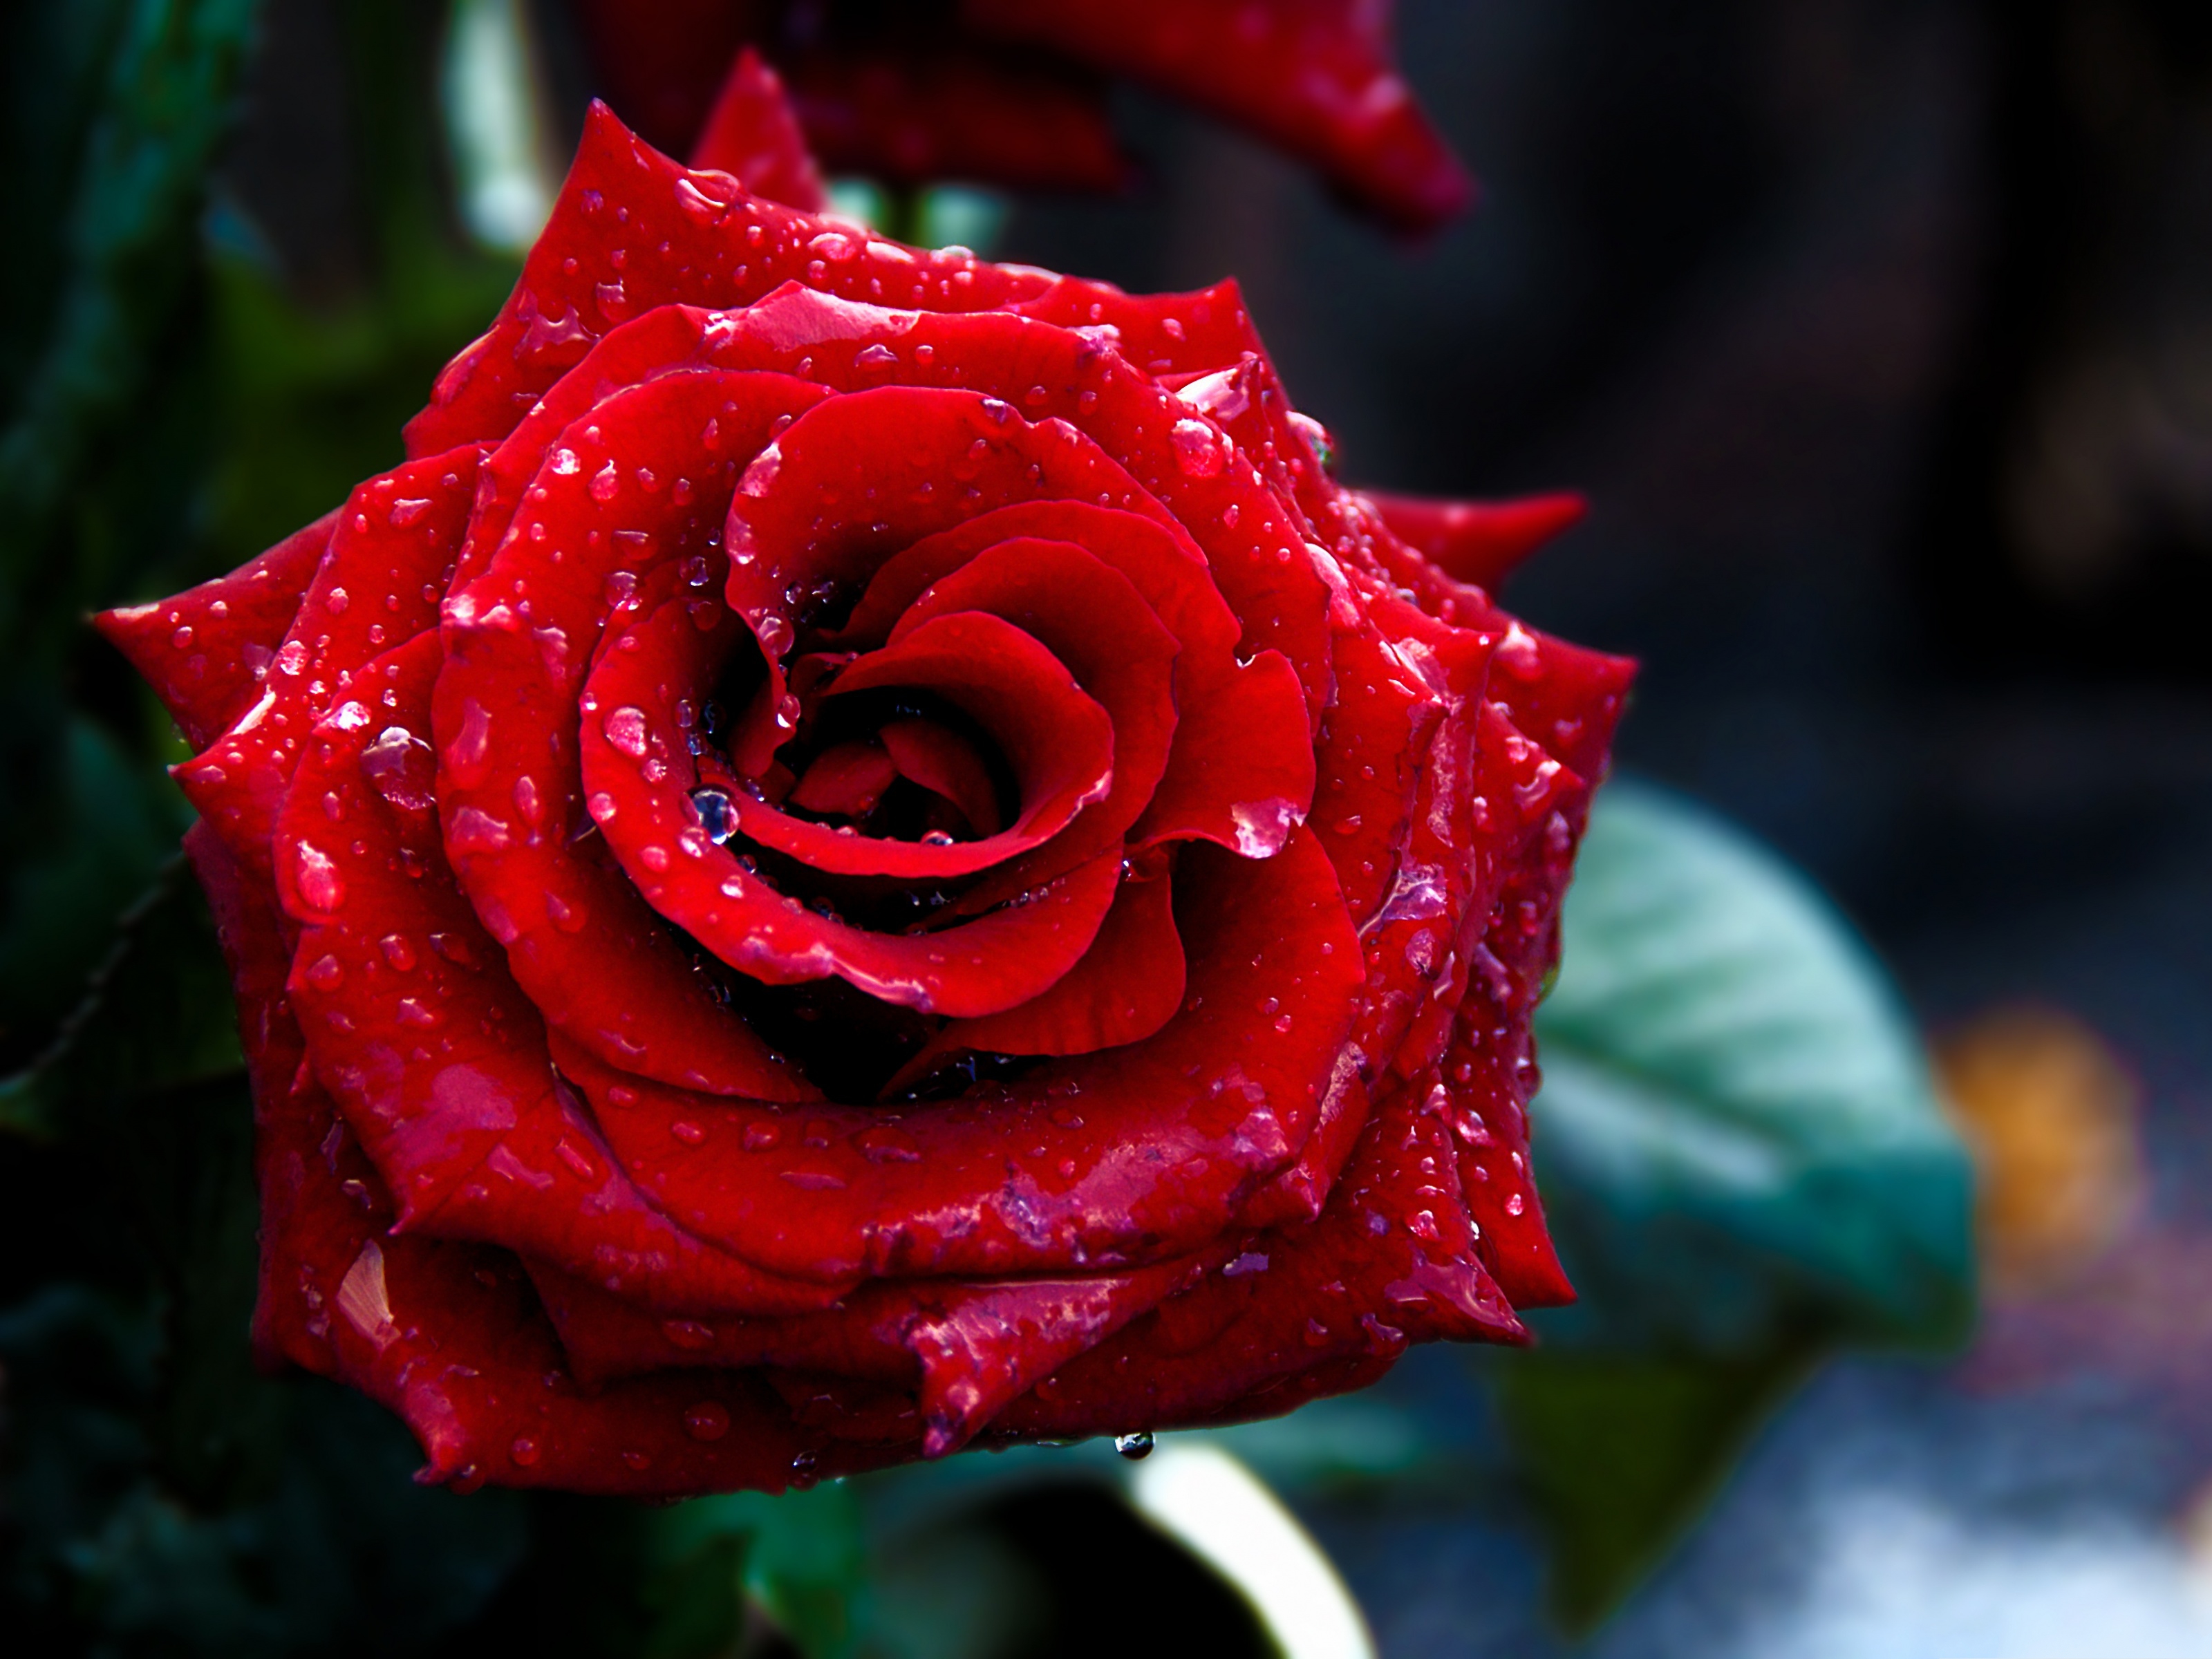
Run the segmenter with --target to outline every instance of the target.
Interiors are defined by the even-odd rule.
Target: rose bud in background
[[[1457,575],[1495,576],[1571,511],[1463,514],[1340,488],[1319,425],[1292,410],[1233,285],[1163,297],[900,244],[749,194],[726,172],[686,172],[596,106],[554,211],[493,327],[444,369],[396,467],[231,576],[100,619],[201,751],[176,772],[203,818],[186,840],[230,957],[259,1118],[262,1352],[350,1382],[405,1418],[439,1480],[665,1495],[785,1485],[982,1443],[1146,1431],[1264,1416],[1375,1380],[1414,1341],[1524,1341],[1517,1310],[1568,1299],[1527,1163],[1531,1012],[1557,957],[1557,911],[1632,666],[1531,631]],[[805,176],[769,96],[720,141]]]
[[[1362,210],[1401,229],[1431,230],[1468,206],[1474,185],[1396,72],[1388,0],[971,0],[924,5],[786,3],[781,0],[679,0],[647,9],[600,0],[573,0],[592,61],[612,106],[650,142],[697,165],[738,171],[712,149],[709,118],[727,71],[742,49],[751,46],[781,74],[811,146],[828,167],[903,186],[950,179],[1022,188],[1110,191],[1130,177],[1105,109],[1107,82],[1121,78],[1216,115],[1306,162]]]

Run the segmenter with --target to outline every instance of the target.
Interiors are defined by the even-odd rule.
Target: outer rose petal
[[[507,1244],[669,1309],[711,1308],[772,1313],[822,1305],[835,1291],[765,1274],[685,1233],[648,1204],[614,1165],[593,1127],[551,1071],[542,1027],[452,883],[426,794],[428,694],[439,662],[437,636],[426,634],[370,670],[395,696],[380,716],[349,701],[315,729],[278,827],[276,861],[284,905],[301,929],[288,989],[308,1040],[310,1060],[399,1202],[402,1229]]]
[[[1234,362],[1253,338],[1232,284],[1193,295],[1133,298],[1107,284],[979,260],[963,249],[918,250],[873,236],[852,221],[799,214],[732,190],[726,175],[690,173],[637,140],[603,105],[592,106],[575,160],[514,291],[492,327],[441,371],[428,406],[406,428],[410,456],[503,436],[610,327],[669,302],[719,307],[750,305],[790,280],[843,299],[967,313],[1019,307],[1031,301],[1053,321],[1115,326],[1148,371],[1200,371]]]
[[[353,676],[373,658],[434,624],[444,572],[451,567],[468,514],[481,454],[473,447],[405,465],[356,487],[337,515],[335,532],[265,676],[261,696],[200,754],[174,769],[179,786],[254,880],[270,878],[270,835],[310,726],[351,689]]]
[[[867,1380],[917,1392],[923,1455],[933,1457],[957,1449],[1006,1403],[1049,1372],[1224,1262],[1236,1248],[1225,1243],[1194,1255],[1121,1273],[1006,1282],[878,1284],[858,1291],[834,1311],[774,1321],[653,1321],[630,1304],[580,1281],[540,1271],[534,1276],[579,1377],[595,1382],[660,1370],[764,1364],[822,1376]]]
[[[750,193],[808,212],[819,212],[829,204],[821,179],[775,71],[767,66],[750,46],[738,52],[690,153],[690,167],[696,171],[719,171],[732,175]]]
[[[1455,581],[1494,590],[1526,557],[1585,517],[1588,504],[1578,494],[1554,494],[1501,502],[1466,502],[1437,501],[1370,491],[1364,493],[1391,532]]]
[[[256,1109],[255,1180],[259,1199],[259,1273],[252,1331],[257,1360],[271,1370],[287,1360],[327,1376],[337,1364],[327,1343],[327,1322],[292,1279],[301,1228],[313,1224],[313,1176],[309,1169],[336,1127],[334,1112],[305,1065],[305,1045],[284,993],[292,953],[283,936],[278,915],[262,888],[248,884],[214,831],[203,822],[185,832],[184,848],[208,899],[237,1000],[238,1027]]]
[[[165,600],[109,611],[94,619],[102,632],[147,681],[195,749],[202,748],[248,708],[329,544],[339,515],[336,508],[234,571]]]
[[[1407,1088],[1380,1102],[1328,1209],[1312,1225],[1263,1235],[1247,1255],[1073,1361],[995,1419],[994,1431],[1023,1436],[1054,1436],[1081,1422],[1084,1432],[1173,1427],[1206,1421],[1246,1394],[1328,1359],[1396,1357],[1412,1337],[1526,1341],[1525,1330],[1473,1254],[1472,1233],[1458,1191],[1452,1138],[1423,1088]]]

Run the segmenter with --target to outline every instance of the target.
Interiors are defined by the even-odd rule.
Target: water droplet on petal
[[[626,705],[611,713],[603,722],[603,731],[607,740],[612,746],[634,760],[643,760],[647,751],[647,728],[646,717],[640,708]]]
[[[1220,475],[1226,463],[1226,442],[1207,422],[1194,418],[1177,420],[1169,436],[1178,468],[1189,477],[1210,477]]]
[[[690,799],[699,813],[702,830],[715,845],[727,842],[737,828],[737,814],[731,797],[723,790],[712,787],[703,787],[691,791]]]
[[[684,1414],[685,1430],[695,1439],[705,1442],[718,1441],[728,1433],[731,1417],[726,1407],[716,1401],[708,1401],[697,1403],[688,1408]]]
[[[1151,1455],[1155,1446],[1155,1437],[1152,1431],[1139,1431],[1116,1436],[1115,1444],[1116,1452],[1124,1458],[1133,1461],[1141,1461]]]
[[[343,902],[346,887],[331,857],[306,842],[298,842],[295,865],[296,890],[301,900],[311,908],[325,913],[335,912]]]

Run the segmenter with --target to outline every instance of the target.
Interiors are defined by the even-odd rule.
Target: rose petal
[[[829,167],[913,188],[948,178],[971,179],[1021,190],[1111,191],[1127,184],[1132,170],[1119,151],[1098,82],[1070,68],[957,41],[947,43],[938,30],[925,30],[918,40],[891,41],[873,51],[844,43],[787,58],[791,87],[809,139]]]
[[[1182,1000],[1186,981],[1185,958],[1172,914],[1170,878],[1165,871],[1152,879],[1125,878],[1097,938],[1077,966],[1039,997],[996,1016],[948,1023],[884,1088],[892,1097],[930,1073],[945,1057],[965,1050],[1019,1055],[1073,1055],[1134,1042],[1154,1035],[1174,1016]]]
[[[335,509],[229,573],[162,601],[110,610],[93,619],[105,637],[125,655],[149,685],[195,749],[202,748],[249,708],[329,544],[339,515]]]
[[[250,878],[270,879],[270,834],[309,729],[337,702],[350,695],[375,710],[383,688],[354,684],[362,666],[436,623],[443,573],[452,563],[470,512],[482,452],[471,447],[403,465],[357,486],[339,514],[326,550],[271,663],[260,697],[221,735],[173,772],[183,793],[220,835]]]
[[[901,775],[899,767],[882,744],[872,741],[840,744],[817,756],[801,775],[787,799],[792,805],[818,814],[863,818],[874,808],[885,791]],[[598,698],[602,706],[615,706],[619,701],[614,684],[609,683],[607,694]]]
[[[1253,1272],[1213,1274],[1082,1356],[1001,1413],[994,1429],[1024,1436],[1056,1436],[1079,1421],[1089,1433],[1109,1425],[1155,1430],[1203,1422],[1253,1390],[1328,1360],[1395,1357],[1411,1340],[1442,1338],[1525,1343],[1528,1334],[1474,1255],[1474,1240],[1460,1192],[1453,1139],[1441,1115],[1441,1095],[1426,1078],[1384,1097],[1370,1119],[1338,1190],[1316,1223],[1259,1236],[1247,1254],[1262,1258]]]
[[[939,724],[924,720],[896,720],[885,725],[878,734],[896,773],[954,805],[978,836],[988,837],[999,834],[1002,817],[987,769],[971,744]]]
[[[626,1069],[730,1093],[803,1097],[795,1078],[728,1009],[626,878],[578,839],[590,826],[575,754],[577,696],[602,628],[632,586],[660,568],[690,568],[702,578],[736,465],[763,444],[774,422],[817,400],[817,390],[781,376],[694,371],[666,374],[609,397],[567,429],[550,452],[508,538],[480,577],[447,602],[444,630],[447,653],[434,702],[440,765],[438,794],[450,861],[477,913],[503,945],[516,980],[550,1024]],[[720,604],[702,587],[697,601],[716,617]]]
[[[808,212],[820,212],[829,203],[815,163],[776,75],[749,45],[738,51],[691,150],[689,165],[694,171],[717,171],[729,174],[752,194]]]
[[[887,636],[899,615],[931,586],[1000,542],[1031,538],[1072,541],[1127,578],[1179,644],[1173,672],[1177,725],[1166,767],[1129,839],[1139,846],[1198,837],[1240,852],[1253,844],[1264,803],[1285,803],[1271,816],[1279,832],[1252,850],[1271,852],[1314,797],[1315,758],[1297,675],[1279,652],[1262,652],[1247,664],[1237,660],[1237,622],[1215,589],[1196,546],[1152,519],[1076,501],[1020,502],[997,508],[913,544],[879,568],[845,627],[830,639],[842,647],[865,648]]]
[[[1577,494],[1555,494],[1492,503],[1437,501],[1375,491],[1362,492],[1394,533],[1455,580],[1493,591],[1511,571],[1540,547],[1586,516],[1587,502]]]
[[[764,1365],[884,1384],[918,1394],[924,1455],[940,1456],[963,1445],[1005,1403],[1073,1358],[1228,1260],[1236,1246],[1220,1243],[1198,1255],[1121,1273],[996,1283],[878,1284],[856,1292],[835,1311],[772,1321],[659,1321],[582,1281],[535,1268],[532,1273],[577,1376],[592,1383],[671,1368]]]
[[[1008,402],[973,391],[892,384],[829,400],[803,417],[749,469],[731,507],[731,605],[754,619],[773,617],[794,630],[805,622],[787,591],[808,592],[823,580],[860,587],[896,549],[995,507],[1036,499],[1066,499],[1135,511],[1182,529],[1203,551],[1215,585],[1241,623],[1243,651],[1282,650],[1308,690],[1311,731],[1327,699],[1329,590],[1304,552],[1303,532],[1224,436],[1207,428],[1206,470],[1192,471],[1161,455],[1160,430],[1188,417],[1187,409],[1112,354],[1071,334],[1003,316],[905,318],[791,290],[735,318],[717,359],[787,364],[796,348],[773,346],[777,334],[792,331],[823,356],[832,330],[864,346],[878,333],[901,340],[905,357],[959,363],[969,381],[1036,377],[1024,401],[1042,420],[1024,421]]]
[[[670,1309],[708,1307],[776,1313],[823,1304],[829,1291],[759,1272],[683,1232],[640,1197],[554,1076],[536,1012],[521,995],[446,870],[434,815],[381,797],[369,748],[395,731],[419,735],[428,725],[429,685],[438,669],[437,636],[427,634],[392,655],[397,703],[383,732],[356,703],[344,704],[315,729],[278,824],[276,856],[284,906],[301,927],[289,988],[315,1070],[393,1193],[403,1230],[510,1245]]]
[[[897,935],[871,932],[804,907],[710,839],[690,797],[700,774],[674,705],[691,698],[726,652],[734,623],[703,633],[681,617],[680,604],[659,607],[628,636],[652,642],[635,653],[611,652],[594,672],[580,736],[584,786],[601,815],[601,831],[645,901],[732,967],[769,984],[797,983],[836,975],[885,1002],[961,1018],[997,1012],[1036,996],[1074,965],[1096,934],[1109,908],[1121,858],[1116,847],[1030,894],[1026,901],[939,932]],[[985,689],[994,675],[1011,671],[1007,689],[1047,690],[1055,672],[1065,691],[1057,734],[1048,723],[1019,739],[1047,781],[1045,748],[1064,740],[1075,787],[1102,791],[1112,741],[1103,713],[1075,690],[1046,652],[996,618],[969,613],[939,619],[908,639],[905,656],[874,671],[892,684],[969,681]],[[937,847],[846,836],[778,814],[766,804],[739,799],[740,825],[829,866],[908,874],[957,867],[972,843]],[[1011,831],[1001,839],[1018,848],[1024,837]],[[1048,799],[1037,822],[1052,825]],[[863,660],[885,664],[889,652]]]
[[[258,1361],[268,1367],[286,1360],[326,1376],[337,1369],[321,1309],[301,1295],[294,1267],[304,1253],[298,1238],[313,1223],[313,1160],[329,1161],[323,1149],[336,1125],[334,1109],[303,1063],[306,1048],[284,991],[293,953],[284,939],[277,914],[263,888],[247,881],[212,829],[203,821],[185,832],[184,848],[208,900],[236,998],[238,1028],[255,1105],[255,1182],[259,1200],[258,1283],[252,1338]]]
[[[1293,1159],[1309,1132],[1343,1042],[1361,969],[1327,860],[1303,830],[1276,860],[1249,862],[1199,845],[1185,852],[1175,917],[1188,962],[1188,994],[1178,1014],[1148,1042],[1044,1065],[1030,1074],[886,1118],[878,1108],[754,1106],[629,1083],[580,1055],[556,1054],[590,1098],[602,1128],[640,1184],[688,1226],[771,1270],[800,1275],[1002,1275],[1138,1264],[1197,1249],[1222,1233],[1234,1206],[1261,1181]],[[678,1120],[705,1130],[696,1142],[672,1134]]]
[[[1019,784],[1022,806],[1013,823],[998,835],[943,846],[839,834],[830,826],[790,817],[765,802],[742,796],[736,802],[742,834],[821,871],[928,879],[971,873],[1039,845],[1079,817],[1102,811],[1117,775],[1119,732],[1109,711],[1085,692],[1051,650],[1024,630],[984,611],[964,611],[935,617],[846,669],[826,694],[835,699],[878,689],[933,692],[964,711],[997,743]],[[660,645],[682,640],[665,607],[635,633],[653,643],[630,659],[611,654],[594,674],[591,692],[601,708],[632,704],[644,696],[648,674],[669,677],[675,666]],[[1082,862],[1118,842],[1118,830],[1087,847]],[[603,763],[611,750],[594,746]]]
[[[602,104],[589,110],[577,155],[515,289],[492,327],[441,370],[428,406],[407,426],[410,456],[504,436],[542,392],[580,361],[611,324],[599,303],[602,289],[622,292],[632,316],[669,303],[722,307],[750,304],[787,282],[801,281],[842,299],[963,312],[987,311],[1048,294],[1055,311],[1077,310],[1089,325],[1115,325],[1126,316],[1151,331],[1161,309],[1157,299],[1137,303],[1113,286],[979,260],[964,249],[917,250],[870,235],[849,221],[804,215],[731,190],[720,174],[691,174],[641,142]],[[1201,370],[1233,360],[1250,332],[1240,308],[1206,307],[1218,321],[1190,330],[1161,361],[1170,368]],[[1224,330],[1238,343],[1223,355]]]
[[[1038,880],[1050,878],[1119,842],[1151,799],[1165,770],[1178,718],[1173,688],[1173,666],[1180,645],[1127,579],[1081,548],[1066,543],[1022,538],[999,544],[938,580],[913,604],[892,631],[888,653],[936,619],[957,613],[988,614],[1004,619],[1048,649],[1104,708],[1112,729],[1111,790],[1047,848],[999,871],[995,884],[1010,895]]]

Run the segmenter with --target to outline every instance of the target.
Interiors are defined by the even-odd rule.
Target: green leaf
[[[1520,1474],[1549,1534],[1553,1610],[1572,1628],[1586,1627],[1626,1594],[1700,1510],[1751,1432],[1825,1355],[1847,1342],[1944,1345],[1964,1333],[1973,1306],[1970,1165],[1936,1102],[1919,1040],[1881,966],[1816,889],[1776,858],[1698,807],[1649,787],[1613,784],[1598,799],[1564,911],[1562,971],[1536,1022],[1546,1082],[1532,1109],[1537,1175],[1554,1237],[1582,1302],[1531,1319],[1547,1347],[1486,1364]]]
[[[1705,811],[1650,788],[1614,784],[1599,799],[1565,908],[1563,971],[1536,1021],[1546,1082],[1533,1110],[1540,1189],[1584,1305],[1543,1322],[1552,1340],[1616,1349],[1663,1342],[1720,1353],[1751,1352],[1811,1319],[1838,1335],[1926,1344],[1954,1340],[1971,1319],[1972,1287],[1970,1164],[1935,1100],[1921,1043],[1881,966],[1809,882]]]
[[[82,471],[98,462],[101,441],[128,418],[161,340],[184,301],[193,270],[205,171],[227,125],[232,92],[258,10],[254,0],[135,0],[117,21],[103,94],[76,160],[77,185],[66,221],[58,295],[39,331],[46,344],[21,379],[0,438],[0,575],[9,591],[27,586]],[[0,594],[0,637],[13,632],[18,592]]]
[[[1585,1630],[1623,1598],[1710,1499],[1755,1427],[1807,1375],[1812,1358],[1807,1349],[1785,1344],[1742,1359],[1597,1355],[1543,1351],[1519,1357],[1497,1374],[1498,1410],[1519,1455],[1522,1477],[1547,1524],[1553,1545],[1548,1589],[1553,1613],[1571,1630]]]

